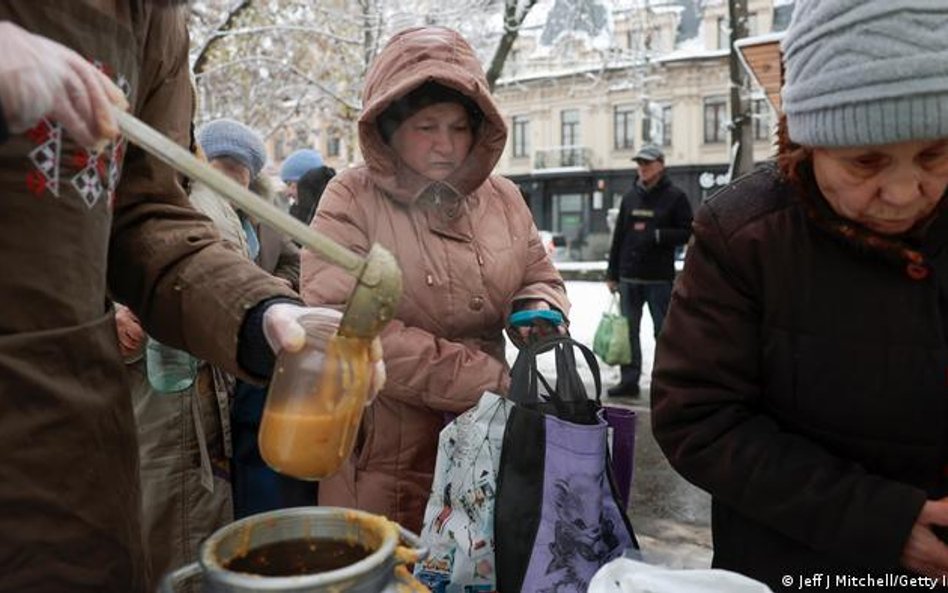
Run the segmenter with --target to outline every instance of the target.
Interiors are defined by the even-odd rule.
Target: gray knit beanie
[[[832,147],[874,145],[905,141],[948,137],[948,0],[797,0],[792,19],[782,43],[786,82],[782,91],[782,107],[786,114],[790,139],[802,145]]]
[[[248,168],[251,173],[251,178],[256,178],[264,167],[267,156],[265,146],[259,134],[247,126],[234,120],[224,118],[212,121],[203,126],[197,133],[197,140],[209,160],[224,156],[233,158]]]

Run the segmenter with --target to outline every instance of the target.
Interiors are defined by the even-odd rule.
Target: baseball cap
[[[649,162],[657,160],[664,162],[665,155],[657,145],[651,144],[645,144],[632,158],[633,161],[645,161]]]

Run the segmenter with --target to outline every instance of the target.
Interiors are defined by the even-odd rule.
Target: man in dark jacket
[[[612,242],[607,273],[607,283],[611,292],[620,294],[622,313],[628,320],[632,359],[630,363],[621,366],[621,382],[607,391],[610,397],[638,397],[642,361],[639,331],[643,304],[647,303],[657,338],[670,301],[675,272],[674,265],[675,249],[688,241],[691,231],[692,211],[686,194],[669,180],[665,174],[664,155],[660,148],[654,145],[646,145],[632,158],[638,166],[639,175],[632,189],[623,197]]]

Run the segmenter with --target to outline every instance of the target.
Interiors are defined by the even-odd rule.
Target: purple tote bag
[[[573,348],[579,349],[593,373],[597,395],[600,390],[598,366],[592,353],[584,346],[566,337],[556,337],[522,350],[512,370],[510,399],[515,403],[508,418],[498,473],[494,528],[496,553],[497,589],[505,593],[585,593],[592,575],[603,565],[638,545],[618,494],[607,446],[608,425],[598,399],[589,400],[577,371]],[[536,355],[549,350],[555,351],[557,375],[554,388],[536,371]],[[538,381],[546,387],[546,397],[539,395]]]
[[[611,406],[603,406],[606,420],[612,432],[612,466],[620,504],[622,509],[627,509],[630,501],[630,491],[634,473],[634,450],[637,416],[635,411],[627,408]]]

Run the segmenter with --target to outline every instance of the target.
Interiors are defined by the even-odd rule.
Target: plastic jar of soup
[[[299,319],[307,334],[305,348],[295,353],[283,351],[277,357],[264,409],[258,438],[261,455],[268,465],[282,474],[305,480],[318,480],[334,474],[351,454],[371,383],[370,340],[339,335],[319,317],[310,316]]]

